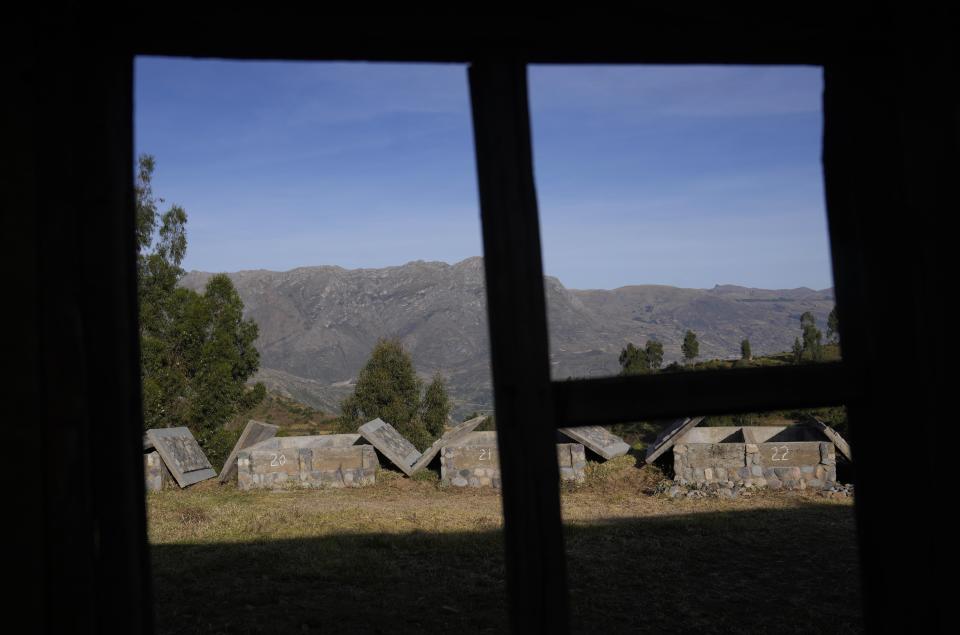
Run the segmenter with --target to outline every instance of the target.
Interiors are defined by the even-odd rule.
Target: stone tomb
[[[674,473],[678,482],[707,483],[742,482],[747,485],[766,486],[791,489],[828,488],[836,485],[836,446],[832,439],[814,427],[802,423],[790,426],[694,427],[675,437],[673,445]],[[831,428],[834,438],[841,438]]]
[[[164,467],[181,488],[217,476],[211,464],[186,426],[177,428],[147,429],[144,441],[146,486],[148,490],[161,489],[163,485]],[[153,456],[151,451],[155,451],[163,465],[159,467],[157,456]]]
[[[496,432],[473,432],[464,436],[452,444],[442,447],[440,451],[441,471],[441,483],[459,487],[500,486],[500,472],[497,445]],[[562,443],[557,445],[558,460],[561,479],[582,482],[584,478],[586,462],[584,446],[578,443]]]
[[[235,477],[237,472],[237,457],[240,451],[261,442],[275,437],[279,427],[275,425],[261,422],[254,420],[249,420],[221,470],[219,481],[222,484]]]
[[[262,488],[269,489],[279,489],[291,487],[355,487],[374,484],[379,463],[374,446],[356,443],[360,440],[360,434],[326,435],[271,438],[239,451],[237,457],[238,488],[245,490]]]

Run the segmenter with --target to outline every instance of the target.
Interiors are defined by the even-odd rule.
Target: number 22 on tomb
[[[782,461],[786,460],[787,455],[789,451],[789,447],[785,446],[779,447],[774,447],[773,452],[771,458],[772,461]],[[778,453],[782,450],[783,454],[778,457]]]

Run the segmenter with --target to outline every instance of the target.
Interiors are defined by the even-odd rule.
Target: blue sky
[[[186,269],[229,271],[334,264],[349,268],[393,266],[417,259],[453,262],[481,253],[475,169],[465,67],[457,65],[243,62],[139,57],[136,64],[135,122],[137,151],[156,156],[154,191],[168,203],[182,204],[189,214]],[[820,164],[822,78],[818,68],[533,66],[529,73],[536,172],[546,272],[574,288],[605,288],[648,283],[704,288],[719,284],[780,288],[832,286]]]

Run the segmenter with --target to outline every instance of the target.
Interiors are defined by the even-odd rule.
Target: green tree
[[[691,330],[687,330],[684,336],[682,347],[682,352],[685,362],[689,363],[699,356],[699,343],[696,334]]]
[[[420,416],[421,404],[420,393],[422,383],[416,375],[412,361],[398,339],[381,338],[375,345],[368,360],[358,376],[354,393],[341,402],[341,414],[337,428],[344,432],[352,432],[365,422],[379,418],[391,424],[402,435],[419,448],[425,448],[433,441]]]
[[[792,349],[792,354],[794,363],[798,363],[802,360],[803,356],[803,347],[801,343],[799,338],[795,338],[795,340]]]
[[[152,177],[156,163],[150,155],[140,155],[135,187],[138,290],[144,418],[145,428],[186,426],[190,428],[212,462],[225,458],[223,424],[235,414],[256,405],[264,396],[265,388],[259,383],[250,391],[244,386],[259,364],[259,355],[254,346],[258,331],[255,322],[242,318],[243,304],[230,279],[224,273],[210,278],[203,294],[177,286],[184,273],[180,266],[187,249],[186,228],[187,216],[183,208],[174,205],[162,214],[157,210],[163,201],[152,192]]]
[[[838,319],[836,306],[834,306],[829,313],[827,321],[827,331],[826,336],[828,341],[835,344],[839,342],[839,319]]]
[[[646,343],[644,352],[647,360],[647,366],[650,371],[655,371],[661,368],[663,361],[663,345],[658,341],[649,338]]]
[[[745,338],[741,343],[741,359],[744,361],[749,361],[752,359],[752,355],[751,346],[749,340]]]
[[[812,313],[808,311],[803,313],[800,318],[802,334],[802,356],[813,361],[820,361],[823,357],[822,334],[820,330],[816,327],[815,319]]]
[[[442,376],[437,372],[425,391],[421,406],[421,419],[426,430],[432,439],[438,438],[443,434],[451,408],[445,382]]]
[[[639,348],[629,342],[619,355],[619,361],[621,368],[621,375],[643,374],[649,372],[650,367],[648,357],[645,349]]]

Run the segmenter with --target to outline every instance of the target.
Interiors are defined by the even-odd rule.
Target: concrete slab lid
[[[411,468],[411,474],[415,473],[427,466],[439,452],[441,448],[450,445],[470,433],[486,419],[486,416],[479,416],[458,424],[446,432],[429,447],[421,456]]]
[[[446,447],[482,447],[497,446],[497,431],[474,431],[460,437]]]
[[[669,425],[660,433],[655,441],[647,449],[645,460],[646,464],[652,464],[658,457],[671,448],[678,438],[683,434],[700,423],[705,417],[689,417],[678,419]]]
[[[360,434],[408,476],[412,476],[413,472],[412,467],[421,458],[421,453],[390,424],[378,418],[361,425],[358,430]]]
[[[245,448],[245,450],[284,449],[321,449],[336,448],[340,449],[362,444],[356,443],[364,437],[358,433],[347,433],[343,434],[328,434],[297,436],[272,437]]]
[[[160,455],[164,463],[181,488],[217,476],[215,471],[188,428],[184,427],[175,428],[151,429],[146,432],[147,437]]]
[[[598,455],[607,460],[624,455],[630,450],[630,446],[619,437],[600,426],[584,426],[580,427],[560,428],[560,432],[571,439],[585,446]]]
[[[851,448],[844,438],[835,430],[814,416],[810,415],[804,419],[804,423],[813,427],[820,431],[829,439],[833,442],[838,451],[849,460],[853,461]]]
[[[235,477],[237,472],[237,457],[240,451],[257,443],[274,437],[279,429],[279,426],[250,419],[248,422],[226,461],[221,471],[218,481],[222,484]]]

